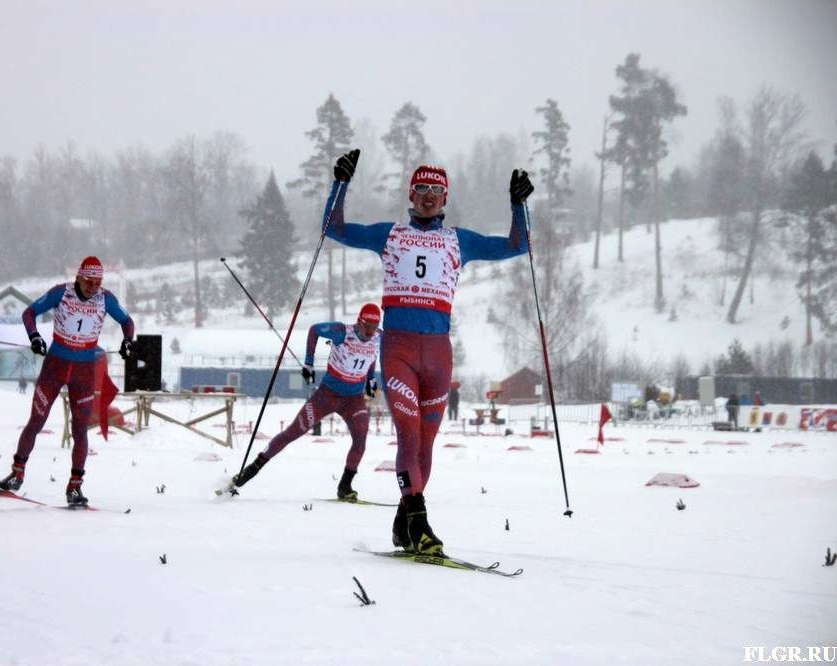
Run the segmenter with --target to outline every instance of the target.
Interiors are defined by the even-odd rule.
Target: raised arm
[[[497,236],[487,236],[470,230],[457,228],[463,265],[471,260],[497,260],[509,258],[524,254],[529,250],[528,240],[528,231],[526,226],[525,201],[534,190],[526,170],[516,170],[512,173],[509,190],[512,214],[511,226],[507,237]]]
[[[528,251],[528,236],[526,231],[523,205],[513,205],[512,210],[512,221],[508,237],[493,235],[484,235],[469,229],[455,228],[459,239],[462,261],[463,265],[472,260],[498,260],[510,258],[524,254]]]
[[[354,174],[360,155],[360,149],[354,149],[339,157],[335,163],[333,171],[335,179],[330,195],[327,200],[323,218],[325,226],[337,228],[337,234],[342,235],[344,223],[344,216],[343,211],[345,198],[349,183]],[[335,196],[337,199],[335,204]]]
[[[372,250],[381,255],[392,223],[387,222],[368,225],[351,223],[346,223],[344,217],[344,205],[349,183],[354,173],[360,154],[359,150],[355,149],[337,159],[334,169],[335,180],[327,200],[323,217],[326,228],[326,236],[342,244],[355,248]],[[330,218],[326,219],[329,211],[331,211]]]

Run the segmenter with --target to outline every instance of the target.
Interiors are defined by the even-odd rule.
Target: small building
[[[197,367],[181,366],[179,374],[180,390],[186,392],[193,390],[197,387],[211,385],[232,387],[237,392],[253,397],[263,397],[270,383],[274,371],[269,368],[239,367]],[[283,369],[278,371],[270,396],[277,398],[289,398],[306,399],[312,389],[305,384],[299,370]]]
[[[543,389],[543,379],[541,375],[526,366],[501,381],[499,385],[500,391],[494,402],[498,404],[513,405],[533,404],[540,403],[545,393]]]
[[[187,392],[203,386],[230,386],[238,393],[253,397],[263,398],[270,383],[273,372],[271,368],[241,367],[197,367],[181,366],[179,377],[180,390]],[[316,368],[316,383],[312,386],[305,383],[298,368],[281,368],[277,374],[271,392],[271,398],[306,400],[319,384],[325,373],[325,368]],[[379,386],[383,386],[379,371],[375,373]]]

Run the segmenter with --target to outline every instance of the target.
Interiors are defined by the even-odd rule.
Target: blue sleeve
[[[48,291],[32,303],[29,308],[35,316],[42,314],[58,306],[62,299],[66,289],[66,285],[62,284],[58,284],[49,289]]]
[[[65,284],[60,284],[54,286],[25,309],[22,315],[22,320],[27,334],[30,338],[37,332],[36,317],[45,312],[56,307],[60,303],[66,288]]]
[[[463,266],[470,260],[498,260],[511,258],[525,253],[529,250],[524,205],[512,205],[512,220],[508,237],[496,236],[487,236],[471,230],[456,228],[457,235],[459,240],[461,257]]]
[[[360,249],[374,250],[377,254],[382,255],[393,222],[382,222],[371,224],[346,223],[344,219],[344,201],[348,187],[341,187],[339,182],[335,180],[324,213],[324,221],[328,222],[325,235],[329,238],[347,246]],[[326,220],[326,214],[331,210],[330,220]],[[336,196],[336,202],[332,211],[331,207]]]
[[[346,327],[344,323],[340,322],[325,322],[313,325],[309,328],[304,365],[313,366],[317,339],[321,337],[331,340],[333,344],[342,344],[346,336]]]
[[[128,339],[133,339],[134,335],[134,323],[131,317],[119,302],[115,295],[108,290],[104,290],[105,304],[105,312],[109,315],[121,325],[124,337]]]

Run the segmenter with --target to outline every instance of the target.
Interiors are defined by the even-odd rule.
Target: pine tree
[[[668,180],[663,183],[663,209],[665,218],[689,219],[695,216],[694,212],[692,192],[693,186],[693,178],[687,170],[677,166],[672,172]]]
[[[336,158],[350,150],[353,136],[350,120],[345,114],[339,101],[330,93],[325,102],[316,110],[317,126],[304,134],[314,143],[314,153],[300,166],[304,175],[299,179],[288,183],[288,187],[293,188],[301,187],[305,198],[323,198],[328,191],[333,179],[333,166]]]
[[[609,152],[611,159],[625,170],[624,194],[633,206],[638,206],[645,198],[649,188],[649,184],[646,171],[648,166],[647,157],[639,143],[641,128],[639,113],[643,97],[651,79],[651,72],[639,66],[640,54],[632,53],[626,56],[624,63],[616,67],[616,76],[622,81],[621,96],[611,95],[609,101],[611,110],[619,116],[611,125],[617,135],[615,143]]]
[[[545,129],[532,133],[535,145],[535,155],[545,155],[545,166],[537,171],[544,181],[547,197],[545,203],[536,205],[534,210],[535,218],[539,221],[537,235],[537,245],[540,251],[539,264],[544,274],[542,282],[543,296],[545,302],[552,302],[558,293],[555,289],[564,268],[563,264],[564,252],[570,241],[568,233],[561,223],[567,198],[571,192],[569,186],[568,125],[564,120],[556,102],[548,98],[543,106],[537,107],[536,112],[543,116]]]
[[[686,107],[678,102],[675,89],[665,76],[652,72],[650,84],[641,97],[639,109],[640,120],[637,143],[645,161],[650,165],[652,190],[652,215],[655,233],[655,254],[656,274],[655,307],[657,312],[662,312],[665,306],[665,300],[663,287],[659,192],[659,162],[668,154],[667,144],[662,135],[664,123],[670,122],[677,116],[686,114]]]
[[[296,243],[293,226],[272,170],[264,189],[254,204],[239,212],[249,225],[241,241],[241,250],[244,258],[243,265],[247,273],[248,286],[255,300],[262,305],[272,320],[280,313],[282,307],[292,303],[301,286],[296,276],[293,261],[293,250]]]
[[[381,138],[395,164],[396,170],[383,176],[384,188],[388,190],[395,213],[400,209],[409,184],[410,177],[417,166],[428,161],[430,149],[425,140],[422,129],[426,119],[417,106],[411,102],[407,102],[398,109],[393,118],[388,132]]]
[[[604,208],[604,189],[608,158],[608,153],[607,140],[609,128],[609,123],[613,114],[606,115],[603,122],[601,151],[595,153],[595,157],[599,162],[599,176],[598,185],[597,208],[595,228],[594,254],[592,268],[599,269],[600,245],[601,239]]]
[[[447,209],[450,219],[463,220],[467,215],[467,226],[482,233],[493,234],[508,234],[508,223],[509,197],[508,188],[511,169],[527,162],[530,153],[525,134],[518,137],[502,134],[495,137],[480,136],[475,139],[469,157],[460,164],[454,163],[448,173],[455,172],[455,190],[448,199]]]
[[[300,179],[287,183],[289,188],[301,187],[304,198],[324,197],[333,182],[333,166],[337,158],[350,150],[354,133],[349,119],[345,114],[338,100],[330,93],[324,104],[317,109],[317,127],[307,132],[306,136],[314,143],[314,152],[310,158],[301,164],[303,175]],[[333,244],[326,244],[327,268],[327,296],[330,319],[335,319],[336,300],[333,267]],[[342,287],[345,291],[345,275]],[[340,249],[345,254],[345,247]]]
[[[721,289],[719,301],[721,306],[725,306],[730,259],[747,240],[742,237],[738,214],[746,207],[745,195],[746,151],[739,137],[740,131],[734,102],[729,97],[722,97],[719,101],[720,125],[712,142],[707,150],[708,160],[707,199],[706,214],[716,216],[718,220],[718,231],[721,249],[724,256]]]
[[[720,375],[739,374],[752,374],[754,370],[754,365],[752,360],[748,353],[744,350],[740,341],[736,338],[728,347],[727,354],[719,357],[716,363],[716,373]]]
[[[667,144],[663,137],[664,124],[671,122],[674,118],[687,113],[686,107],[678,101],[676,90],[667,77],[653,70],[645,70],[639,66],[639,54],[629,54],[624,64],[617,69],[617,76],[623,79],[623,98],[611,96],[610,101],[612,109],[621,114],[621,119],[614,124],[619,130],[621,142],[617,142],[617,151],[628,152],[621,158],[627,160],[629,167],[628,174],[632,184],[631,190],[635,197],[643,193],[649,182],[645,172],[650,171],[651,199],[651,219],[654,223],[656,276],[655,305],[656,312],[662,312],[665,306],[663,290],[659,202],[659,163],[667,154]]]
[[[158,292],[157,303],[157,314],[163,317],[163,321],[167,324],[172,324],[176,322],[176,315],[178,311],[178,306],[171,286],[168,282],[164,282],[161,286]]]
[[[194,309],[194,324],[196,328],[202,327],[205,315],[201,290],[200,273],[200,261],[203,257],[209,236],[205,204],[209,180],[204,160],[204,147],[193,134],[177,141],[169,151],[164,171],[167,193],[169,214],[176,223],[173,227],[183,233],[190,249],[193,277],[193,294],[190,300]]]
[[[645,166],[636,145],[636,123],[633,111],[643,87],[647,85],[649,73],[639,66],[640,54],[632,53],[627,55],[624,63],[618,66],[615,71],[617,78],[623,82],[620,89],[621,96],[612,95],[608,98],[612,114],[618,116],[611,124],[611,128],[617,134],[613,146],[606,151],[607,159],[620,166],[620,187],[618,213],[618,261],[623,262],[623,238],[625,226],[625,207],[628,202],[634,208],[645,199],[648,188],[648,183],[645,173]]]
[[[817,316],[826,332],[833,332],[837,327],[837,321],[831,321],[830,313],[834,313],[837,296],[837,271],[834,267],[837,262],[837,217],[834,210],[828,211],[829,206],[837,205],[837,198],[829,182],[829,175],[818,155],[812,151],[798,172],[793,174],[790,189],[786,197],[784,209],[800,214],[799,245],[791,250],[791,256],[804,264],[797,283],[801,298],[806,308],[806,346],[813,344],[812,318]]]
[[[544,105],[536,108],[536,112],[543,117],[544,129],[531,133],[536,146],[533,154],[545,156],[546,165],[538,169],[547,194],[547,219],[552,226],[558,225],[568,198],[572,192],[569,186],[569,169],[571,162],[568,135],[570,127],[566,122],[555,100],[547,99]]]
[[[136,310],[138,306],[138,294],[136,285],[132,282],[128,282],[126,287],[125,306],[129,311]]]

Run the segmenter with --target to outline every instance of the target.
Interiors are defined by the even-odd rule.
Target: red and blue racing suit
[[[132,339],[134,335],[134,322],[112,292],[101,288],[91,299],[85,299],[73,282],[54,286],[24,310],[22,317],[27,333],[30,337],[37,333],[36,317],[50,310],[54,310],[53,342],[50,346],[37,380],[30,417],[19,438],[17,456],[26,460],[34,447],[36,437],[43,427],[62,386],[67,385],[72,421],[72,468],[80,470],[84,469],[88,451],[87,431],[91,416],[96,382],[95,371],[97,355],[103,352],[97,345],[106,314],[121,324],[124,338]]]
[[[268,460],[304,434],[315,424],[330,414],[338,413],[347,425],[352,441],[346,460],[345,468],[355,473],[364,453],[369,424],[369,412],[364,399],[366,382],[374,377],[376,361],[380,342],[380,330],[370,338],[364,340],[358,334],[355,326],[337,322],[326,322],[310,326],[306,346],[305,365],[313,367],[316,344],[319,337],[327,338],[332,342],[327,371],[319,387],[310,397],[287,428],[272,438],[261,455]]]
[[[383,307],[384,311],[381,362],[384,390],[397,435],[396,475],[403,496],[423,492],[431,473],[433,444],[445,412],[452,371],[452,352],[450,338],[450,317],[459,271],[471,260],[501,260],[525,254],[529,248],[523,205],[513,205],[509,236],[488,236],[466,229],[444,227],[444,213],[430,219],[418,218],[411,209],[408,223],[382,222],[370,224],[345,223],[344,201],[347,188],[335,182],[326,205],[326,212],[334,206],[326,232],[328,237],[350,247],[375,251],[381,258],[384,272]]]

